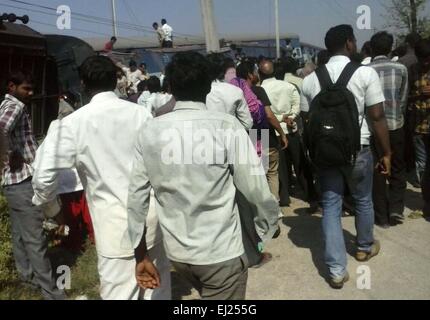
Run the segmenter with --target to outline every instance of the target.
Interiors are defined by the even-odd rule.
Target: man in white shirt
[[[79,253],[84,248],[85,240],[85,234],[94,245],[94,233],[90,215],[82,184],[78,174],[77,170],[74,168],[59,172],[58,181],[58,188],[57,193],[61,200],[61,212],[56,220],[65,226],[69,227],[69,233],[61,243],[63,247],[75,253]],[[73,93],[68,93],[61,98],[60,103],[58,118],[57,122],[72,114],[76,110],[71,106],[76,104]],[[36,155],[36,158],[41,158],[40,152],[43,152],[43,143]]]
[[[100,279],[100,294],[103,299],[112,300],[138,299],[140,292],[134,273],[135,265],[133,246],[129,236],[127,221],[127,197],[136,139],[138,134],[152,116],[143,108],[135,104],[119,99],[113,91],[116,85],[116,68],[110,59],[102,56],[89,57],[80,68],[80,75],[88,95],[92,97],[91,102],[57,123],[53,123],[35,162],[36,171],[32,180],[35,191],[33,201],[34,205],[42,205],[53,200],[56,196],[59,172],[66,169],[76,168],[85,190],[94,229],[98,259],[98,268]],[[170,299],[170,268],[161,243],[161,235],[158,231],[158,237],[151,236],[149,255],[157,264],[164,279],[161,287],[154,291],[145,291],[144,299]],[[156,220],[152,218],[147,224],[147,234],[154,235],[157,228]]]
[[[275,78],[275,71],[273,62],[265,59],[259,66],[260,78],[262,82],[261,86],[266,92],[272,104],[271,108],[280,123],[283,130],[288,137],[289,144],[287,149],[280,152],[279,168],[280,190],[280,205],[283,207],[289,206],[290,202],[289,189],[290,182],[288,168],[288,164],[292,164],[295,168],[295,172],[300,172],[300,138],[298,135],[298,127],[296,121],[300,113],[300,94],[296,87],[292,84]]]
[[[145,80],[146,78],[142,71],[137,67],[137,63],[133,60],[132,59],[129,63],[129,68],[125,67],[121,68],[126,74],[128,85],[128,94],[129,96],[134,94],[138,92],[137,86],[140,82]]]
[[[165,38],[165,34],[163,30],[156,21],[155,23],[154,21],[153,25],[153,29],[154,29],[156,33],[161,47],[163,47],[164,42]]]
[[[151,76],[147,82],[147,87],[148,91],[144,91],[141,96],[138,100],[138,104],[142,105],[144,107],[153,115],[155,115],[157,110],[168,103],[172,99],[172,95],[165,93],[161,93],[161,83],[159,78],[155,76]],[[149,96],[148,94],[149,91]]]
[[[301,92],[303,83],[303,79],[297,76],[297,70],[299,69],[299,65],[297,61],[290,57],[284,60],[283,65],[285,74],[284,78],[284,82],[285,81],[294,85],[295,85],[299,92],[299,95]]]
[[[210,75],[213,81],[211,86],[211,90],[206,99],[206,105],[208,110],[212,111],[216,111],[229,114],[237,118],[242,125],[246,130],[250,130],[253,126],[253,120],[247,103],[242,90],[234,85],[224,82],[225,70],[223,66],[225,58],[222,54],[214,53],[207,56],[210,64]]]
[[[168,25],[166,19],[162,19],[161,22],[162,27],[161,28],[164,33],[164,37],[162,45],[163,48],[172,48],[173,46],[173,34],[172,36],[173,31],[172,27]]]
[[[275,78],[273,61],[265,60],[259,65],[260,77],[262,83],[261,85],[265,90],[272,104],[272,110],[280,123],[285,133],[288,134],[296,131],[295,119],[300,115],[300,95],[296,87],[292,84]]]
[[[293,153],[293,164],[295,164],[295,171],[298,182],[305,194],[306,199],[310,205],[309,213],[312,214],[317,212],[319,208],[318,195],[314,181],[314,174],[310,162],[305,154],[305,147],[303,142],[304,128],[304,124],[301,116],[297,118],[299,134],[289,135],[292,139],[291,148],[297,151]],[[285,81],[295,86],[300,94],[301,94],[303,83],[303,79],[297,76],[296,75],[299,65],[295,59],[288,57],[283,62],[283,72],[285,73],[284,80]]]
[[[137,266],[136,273],[140,285],[145,288],[157,288],[161,278],[146,255],[144,231],[150,191],[153,187],[156,200],[156,210],[160,220],[167,255],[180,275],[190,280],[204,299],[245,300],[248,263],[244,252],[238,208],[235,193],[240,192],[255,209],[255,226],[263,242],[271,239],[277,226],[278,205],[270,191],[261,162],[249,137],[236,118],[227,114],[207,110],[204,103],[211,86],[206,57],[194,52],[176,54],[166,69],[170,89],[177,102],[174,111],[149,121],[147,125],[139,134],[136,150],[128,203],[130,234],[136,253]]]
[[[383,106],[385,99],[378,75],[375,70],[369,67],[363,66],[357,69],[348,83],[347,88],[354,95],[358,109],[361,128],[361,142],[362,148],[358,155],[352,171],[347,173],[338,168],[320,170],[319,175],[322,195],[323,217],[322,221],[325,244],[325,261],[330,273],[329,285],[336,289],[341,289],[349,277],[347,270],[347,258],[341,222],[342,204],[345,183],[349,181],[349,188],[355,203],[357,236],[357,246],[356,259],[361,262],[367,261],[379,253],[380,245],[373,237],[374,213],[372,199],[372,190],[374,163],[370,146],[370,133],[367,123],[372,126],[375,137],[383,151],[383,157],[379,160],[378,168],[384,175],[389,175],[391,170],[391,154],[387,123],[385,117]],[[330,29],[325,38],[326,46],[332,56],[330,60],[323,68],[327,69],[328,75],[334,83],[338,80],[346,66],[351,62],[350,58],[358,51],[352,26],[342,25]],[[321,91],[321,85],[315,72],[304,79],[301,103],[302,112],[309,112],[309,107],[312,101]],[[366,115],[369,120],[364,120]]]

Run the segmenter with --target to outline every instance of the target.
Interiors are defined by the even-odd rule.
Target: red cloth
[[[106,43],[105,46],[104,51],[107,52],[111,52],[113,49],[113,45],[111,41],[110,41]]]
[[[63,242],[64,247],[72,251],[81,251],[84,245],[86,236],[94,243],[94,232],[91,219],[90,214],[84,192],[82,191],[60,195],[65,222],[70,228],[69,235]]]

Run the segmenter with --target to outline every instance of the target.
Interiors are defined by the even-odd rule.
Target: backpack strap
[[[298,85],[295,84],[291,82],[287,82],[290,84],[294,86],[297,90],[300,95],[301,95],[301,91]]]
[[[334,84],[325,65],[321,66],[322,67],[317,68],[315,72],[318,78],[322,90],[326,90],[326,89]]]
[[[354,74],[362,65],[354,62],[349,62],[342,72],[336,84],[341,87],[347,87],[350,80]]]

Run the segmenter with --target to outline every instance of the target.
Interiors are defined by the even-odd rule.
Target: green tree
[[[425,36],[430,36],[430,20],[426,16],[425,10],[428,0],[390,0],[385,6],[387,13],[385,17],[387,21],[387,26],[395,29],[398,36],[400,38],[404,37],[407,33],[417,32]]]

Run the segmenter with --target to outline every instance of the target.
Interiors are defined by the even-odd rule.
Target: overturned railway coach
[[[47,53],[47,46],[45,37],[27,26],[15,23],[5,22],[0,23],[0,81],[2,90],[1,95],[3,98],[6,88],[6,81],[8,73],[14,70],[23,69],[30,71],[34,79],[34,96],[29,111],[31,116],[33,127],[36,137],[41,137],[47,130],[51,121],[55,119],[58,112],[58,94],[57,71],[55,62]]]
[[[9,72],[19,69],[25,69],[32,73],[34,81],[34,95],[29,110],[35,135],[39,139],[44,138],[51,122],[57,118],[58,114],[59,97],[62,92],[73,91],[83,103],[86,99],[82,96],[78,72],[78,67],[87,57],[95,54],[91,47],[81,39],[59,35],[44,35],[22,24],[5,21],[7,17],[3,14],[0,25],[0,102],[3,98],[6,90],[6,80]],[[25,24],[29,19],[24,19]]]

